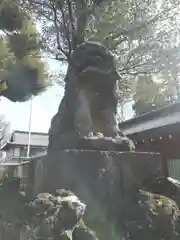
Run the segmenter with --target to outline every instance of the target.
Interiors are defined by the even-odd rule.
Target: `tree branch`
[[[72,31],[71,35],[72,33],[72,48],[75,49],[76,47],[76,33],[75,35],[76,30],[74,24],[73,14],[72,9],[72,5],[70,1],[68,0],[66,0],[68,8],[69,18],[71,26]]]
[[[54,23],[56,35],[56,39],[58,51],[59,49],[66,57],[69,62],[70,60],[70,56],[66,51],[65,52],[61,46],[60,42],[59,29],[57,21],[57,12],[55,6],[53,4],[52,2],[52,8],[54,16]]]
[[[103,42],[105,46],[110,45],[110,47],[111,51],[115,50],[117,46],[124,42],[128,40],[128,38],[126,36],[118,40],[112,44],[111,43],[111,42],[113,39],[109,36],[105,38],[104,42]],[[110,41],[110,44],[107,43],[109,43]]]
[[[77,14],[77,21],[76,38],[77,44],[79,44],[83,42],[85,37],[84,33],[87,23],[87,21],[89,14],[87,7],[87,6],[84,0],[79,0],[76,2]]]
[[[152,71],[146,70],[148,71],[144,71],[132,72],[128,72],[128,69],[127,72],[121,72],[120,70],[120,75],[130,75],[135,77],[136,76],[143,74],[155,74],[160,72],[160,70]]]
[[[146,27],[151,24],[155,23],[157,21],[161,20],[163,21],[168,19],[169,18],[171,17],[166,17],[162,18],[164,14],[171,11],[177,7],[175,5],[174,7],[167,9],[166,9],[160,13],[155,15],[155,17],[154,17],[148,21],[144,22],[143,22],[140,24],[136,26],[129,28],[131,29],[126,29],[122,31],[119,33],[115,34],[112,36],[111,37],[112,40],[124,35],[128,35],[131,32],[136,30],[145,28]]]
[[[58,6],[60,10],[62,16],[62,20],[64,28],[66,38],[68,43],[69,55],[71,54],[72,49],[71,45],[70,34],[66,24],[65,17],[65,15],[61,4],[58,5]]]

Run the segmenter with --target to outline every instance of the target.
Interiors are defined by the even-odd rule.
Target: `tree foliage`
[[[51,57],[57,60],[71,62],[70,56],[72,52],[78,44],[86,40],[96,40],[106,45],[109,49],[113,51],[117,61],[117,66],[122,77],[120,86],[126,91],[125,96],[132,99],[132,85],[136,76],[140,74],[155,74],[166,70],[166,76],[170,73],[178,82],[179,74],[179,62],[180,58],[179,51],[180,47],[179,34],[179,30],[180,0],[174,0],[159,1],[149,0],[136,0],[101,0],[101,1],[87,0],[24,0],[26,8],[30,10],[32,15],[35,16],[41,27],[41,35],[44,51]]]
[[[97,1],[93,0],[56,0],[24,0],[24,3],[27,9],[31,10],[32,15],[38,20],[41,27],[41,35],[44,49],[50,56],[54,57],[58,60],[70,61],[70,56],[73,50],[81,43],[86,39],[86,29],[88,25],[89,20],[96,10],[96,8],[99,8],[102,3],[107,2],[107,3],[112,1],[108,0],[101,0]]]
[[[134,92],[133,99],[135,103],[134,104],[133,108],[135,111],[135,115],[137,116],[147,112],[149,112],[163,106],[173,102],[177,100],[179,97],[179,90],[177,81],[169,73],[167,76],[166,72],[161,72],[155,76],[153,75],[141,75],[137,77]]]
[[[0,3],[0,81],[5,80],[8,88],[4,91],[0,91],[0,95],[6,97],[12,101],[24,101],[28,99],[33,95],[36,95],[42,91],[47,87],[48,83],[47,72],[46,74],[44,63],[43,64],[40,48],[40,40],[37,31],[35,23],[31,19],[26,10],[21,4],[21,0],[1,0]]]
[[[131,99],[134,94],[136,81],[135,80],[138,75],[156,75],[160,73],[161,77],[161,84],[157,87],[161,89],[160,93],[164,89],[165,96],[169,94],[168,92],[179,85],[179,67],[180,57],[179,52],[180,48],[179,39],[179,5],[180,1],[173,1],[117,1],[108,6],[103,13],[103,17],[99,17],[99,21],[95,21],[90,35],[89,34],[90,39],[98,40],[103,39],[103,43],[109,47],[114,53],[117,59],[117,65],[122,78],[121,82],[125,84],[126,88],[125,95],[125,100]],[[147,80],[144,85],[148,86],[144,91],[146,96],[153,94],[150,88],[155,84],[147,85]],[[169,78],[165,77],[167,76],[172,76]]]

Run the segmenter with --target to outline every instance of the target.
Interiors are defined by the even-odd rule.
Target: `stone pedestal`
[[[136,207],[136,196],[139,190],[145,188],[147,184],[156,178],[163,175],[160,155],[155,153],[137,153],[121,152],[99,151],[94,151],[64,150],[32,161],[30,166],[32,174],[34,171],[34,194],[44,191],[51,192],[58,188],[71,189],[80,199],[86,203],[88,207],[86,217],[86,221],[92,229],[98,233],[101,239],[116,239],[112,234],[118,233],[111,229],[116,229],[121,222],[121,218],[123,218],[125,207],[129,206],[133,208],[133,203]]]

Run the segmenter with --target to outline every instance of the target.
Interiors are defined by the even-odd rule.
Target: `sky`
[[[51,87],[50,87],[44,92],[37,96],[33,98],[32,105],[31,131],[36,132],[48,132],[50,125],[51,120],[54,114],[57,112],[60,101],[64,93],[63,88],[56,84],[55,84]],[[0,114],[4,115],[6,120],[10,122],[11,128],[13,130],[17,130],[28,131],[29,129],[30,104],[30,101],[13,103],[7,99],[2,97],[0,100]],[[46,63],[48,69],[52,72],[57,73],[62,66],[56,61],[51,60],[47,60]]]
[[[63,95],[63,91],[59,86],[55,85],[47,90],[47,91],[38,96],[33,99],[32,104],[32,113],[31,130],[37,132],[47,132],[49,128],[51,119],[53,116],[57,111],[60,100],[59,94]],[[19,130],[28,131],[29,127],[30,104],[30,101],[29,101],[22,103],[14,103],[10,101],[5,98],[1,98],[0,105],[0,114],[2,114],[5,116],[6,120],[10,122],[12,131],[13,130]]]
[[[44,92],[40,95],[35,97],[32,102],[32,110],[31,131],[36,132],[48,132],[50,125],[51,120],[54,114],[57,112],[60,101],[64,93],[63,88],[56,84],[49,88]],[[25,102],[21,103],[14,103],[5,98],[1,98],[0,103],[0,114],[4,115],[6,120],[10,122],[12,130],[17,130],[28,131],[29,127],[30,104],[30,101]],[[48,67],[52,72],[56,72],[59,67],[56,63],[52,61],[48,61]],[[132,111],[131,104],[128,104],[125,109],[125,115],[126,119],[132,117]]]

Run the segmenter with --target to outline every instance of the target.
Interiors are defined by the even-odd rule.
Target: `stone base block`
[[[157,153],[118,152],[110,151],[94,151],[67,150],[63,151],[60,151],[53,154],[38,158],[34,158],[31,163],[31,180],[33,172],[35,192],[42,191],[42,188],[47,188],[47,190],[52,190],[58,188],[70,188],[73,192],[79,184],[83,184],[87,188],[99,192],[99,188],[98,184],[102,183],[103,188],[107,188],[116,186],[117,189],[127,191],[138,188],[144,188],[145,184],[155,178],[163,175],[162,164],[160,155]]]
[[[52,192],[58,188],[69,189],[75,193],[88,207],[87,212],[87,219],[85,220],[94,231],[98,225],[98,231],[102,228],[103,236],[100,233],[100,239],[116,239],[112,235],[112,229],[119,224],[120,218],[123,217],[121,212],[125,202],[129,201],[129,205],[133,205],[139,190],[139,189],[143,189],[154,179],[160,176],[163,176],[162,164],[160,155],[155,153],[139,153],[135,152],[131,153],[127,152],[103,151],[64,150],[32,161],[30,166],[31,172],[31,183],[34,187],[33,191],[35,195],[39,192]],[[107,235],[111,232],[109,236]]]

